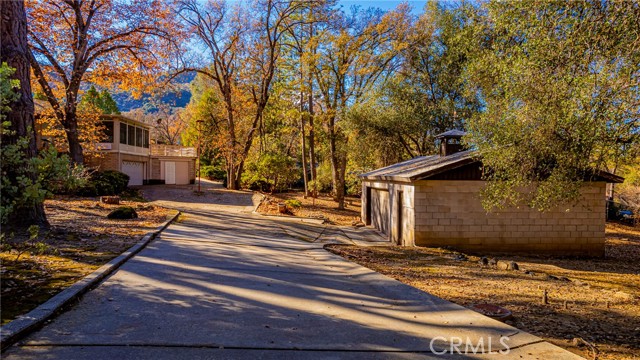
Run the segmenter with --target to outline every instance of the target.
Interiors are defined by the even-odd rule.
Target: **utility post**
[[[200,158],[201,150],[201,126],[203,122],[203,120],[197,120],[196,123],[197,123],[198,139],[197,151],[198,171],[197,169],[198,175],[198,193],[201,193],[201,162]]]

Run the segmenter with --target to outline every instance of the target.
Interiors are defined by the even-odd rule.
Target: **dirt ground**
[[[597,351],[597,358],[611,360],[640,359],[640,229],[617,224],[607,224],[606,258],[600,259],[555,258],[496,255],[486,254],[486,258],[499,260],[498,265],[482,265],[480,257],[437,248],[370,247],[366,248],[343,245],[328,245],[329,250],[348,259],[430,293],[466,307],[481,303],[491,303],[511,310],[515,317],[509,322],[518,328],[536,335],[591,360]],[[501,261],[516,261],[520,270],[500,270]],[[547,292],[548,304],[543,304],[543,291]]]
[[[113,205],[101,204],[96,198],[82,198],[56,197],[54,200],[45,200],[45,210],[51,228],[27,234],[3,234],[0,251],[0,272],[2,305],[1,310],[2,324],[10,321],[16,317],[31,310],[65,288],[69,286],[137,243],[143,235],[165,222],[174,211],[139,201],[121,201],[121,205]],[[111,210],[122,205],[135,207],[138,219],[126,220],[110,220],[105,217]]]
[[[321,194],[317,198],[307,197],[306,200],[301,192],[292,192],[290,193],[282,193],[267,195],[260,205],[257,210],[259,213],[271,215],[284,215],[278,212],[278,203],[289,200],[297,200],[301,202],[301,207],[287,206],[288,213],[286,215],[301,217],[317,218],[324,219],[326,223],[336,225],[351,225],[355,222],[360,222],[360,209],[361,203],[359,197],[347,197],[345,203],[345,209],[337,209],[337,203],[330,196]]]

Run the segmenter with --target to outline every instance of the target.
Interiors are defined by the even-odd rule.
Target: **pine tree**
[[[119,109],[116,102],[115,101],[107,90],[103,90],[100,94],[100,107],[104,114],[115,114],[119,115],[120,113]]]

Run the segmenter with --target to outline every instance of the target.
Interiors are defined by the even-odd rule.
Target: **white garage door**
[[[142,162],[122,161],[122,172],[126,174],[130,177],[128,185],[142,185],[144,177],[143,176],[144,170],[144,166]]]
[[[371,194],[371,217],[372,225],[377,229],[383,233],[388,235],[390,227],[390,215],[389,192],[386,190],[372,189]]]
[[[165,162],[165,184],[176,184],[176,163],[174,162]]]

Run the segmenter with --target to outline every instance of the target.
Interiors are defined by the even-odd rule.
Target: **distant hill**
[[[195,73],[184,74],[176,78],[175,83],[177,84],[176,89],[169,90],[157,95],[145,94],[139,99],[134,99],[129,92],[123,92],[112,94],[113,99],[115,100],[121,112],[127,112],[136,109],[143,108],[148,113],[152,113],[157,112],[157,104],[165,104],[173,108],[184,108],[189,103],[191,96],[189,85],[195,77]]]

